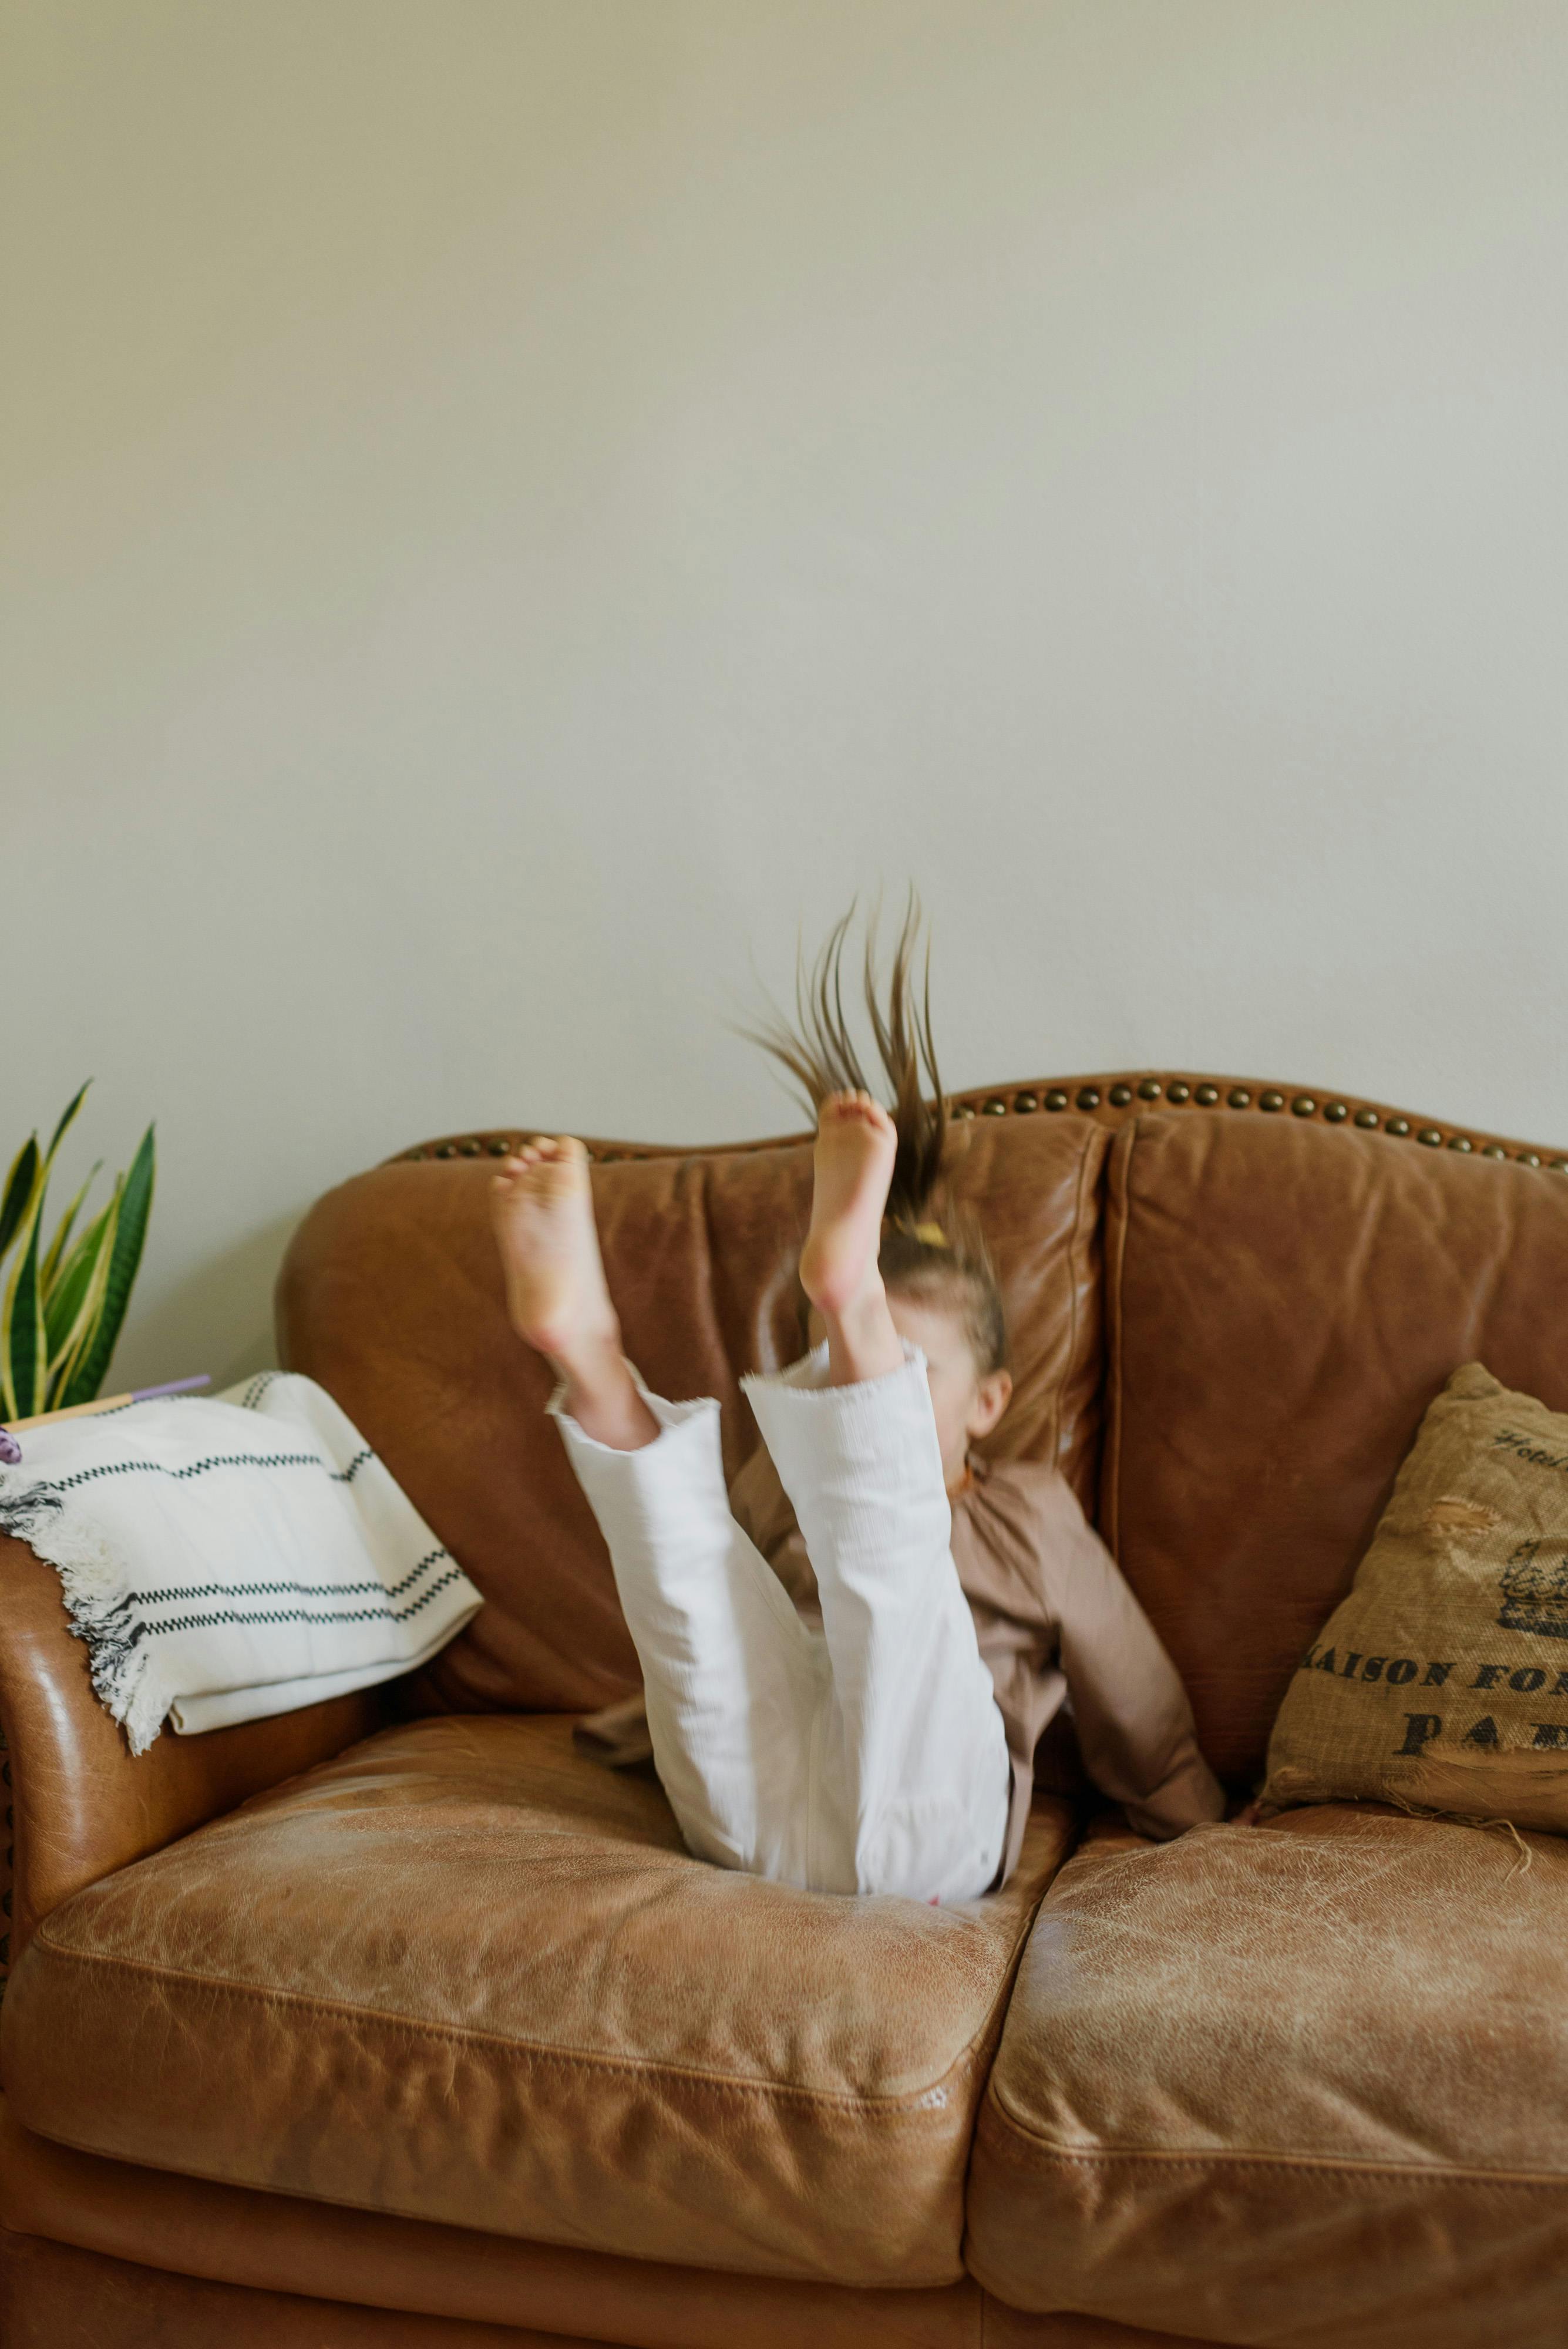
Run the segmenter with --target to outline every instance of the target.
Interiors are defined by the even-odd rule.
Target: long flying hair
[[[815,1121],[827,1096],[843,1090],[865,1091],[882,1100],[894,1120],[897,1145],[877,1264],[889,1292],[960,1309],[981,1374],[1006,1366],[1006,1326],[994,1274],[976,1219],[953,1208],[943,1181],[949,1133],[949,1109],[933,1044],[929,999],[929,945],[919,900],[911,888],[885,983],[878,970],[877,916],[867,921],[859,990],[879,1066],[875,1081],[867,1072],[846,1013],[845,964],[857,911],[855,905],[836,924],[814,961],[797,960],[794,1020],[775,1009],[742,1030],[777,1061]]]

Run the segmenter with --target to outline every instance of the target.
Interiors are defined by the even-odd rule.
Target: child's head
[[[898,1143],[878,1258],[892,1318],[901,1335],[926,1353],[946,1477],[950,1485],[961,1475],[969,1445],[998,1424],[1012,1392],[1004,1316],[997,1282],[980,1231],[973,1219],[941,1205],[950,1127],[930,1030],[928,951],[918,999],[912,977],[920,924],[912,893],[884,993],[877,970],[875,923],[868,926],[863,973],[864,996],[872,1033],[888,1083]],[[785,1068],[815,1112],[830,1093],[846,1089],[870,1091],[844,1014],[842,964],[854,909],[836,927],[810,972],[798,971],[794,1023],[777,1018],[751,1032]]]
[[[892,1319],[901,1336],[925,1352],[946,1481],[950,1485],[961,1475],[970,1445],[996,1427],[1012,1393],[1003,1311],[993,1271],[977,1228],[964,1219],[953,1218],[952,1234],[933,1218],[912,1228],[890,1223],[885,1229],[878,1261]]]

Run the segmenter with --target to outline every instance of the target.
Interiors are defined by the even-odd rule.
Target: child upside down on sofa
[[[841,922],[800,998],[798,1030],[778,1026],[759,1037],[806,1090],[817,1113],[812,1213],[798,1273],[821,1341],[785,1371],[742,1381],[764,1443],[726,1493],[715,1400],[670,1402],[650,1393],[627,1359],[597,1243],[585,1147],[574,1138],[543,1138],[506,1161],[493,1185],[494,1220],[514,1328],[558,1372],[550,1409],[607,1545],[621,1605],[642,1666],[649,1746],[688,1847],[706,1860],[816,1890],[962,1901],[998,1888],[1017,1865],[1040,1736],[1066,1698],[1087,1773],[1145,1834],[1166,1838],[1222,1813],[1222,1795],[1197,1745],[1189,1704],[1171,1661],[1058,1470],[1043,1464],[971,1459],[969,1446],[998,1424],[1012,1392],[1001,1298],[981,1235],[955,1215],[933,1215],[948,1124],[925,1009],[913,1001],[913,916],[904,925],[884,1009],[867,952],[866,996],[896,1107],[890,1116],[867,1087],[840,1012]],[[921,1060],[936,1099],[922,1099]]]

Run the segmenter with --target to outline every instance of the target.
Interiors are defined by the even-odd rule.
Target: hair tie
[[[916,1224],[913,1227],[913,1237],[919,1242],[928,1247],[950,1250],[950,1242],[940,1225],[932,1220]]]

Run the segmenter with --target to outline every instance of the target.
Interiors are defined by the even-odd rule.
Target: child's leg
[[[781,1881],[816,1883],[809,1786],[813,1727],[825,1690],[826,1653],[798,1619],[782,1585],[730,1514],[719,1442],[719,1405],[711,1400],[673,1405],[650,1396],[647,1403],[660,1431],[653,1443],[627,1453],[594,1442],[568,1413],[561,1397],[553,1404],[576,1474],[607,1540],[621,1605],[641,1662],[655,1765],[688,1845],[699,1856]]]
[[[841,1818],[856,1889],[952,1900],[986,1891],[1002,1857],[1011,1779],[1003,1723],[950,1552],[950,1522],[923,1358],[912,1353],[897,1370],[869,1382],[837,1387],[814,1383],[811,1360],[778,1379],[747,1381],[747,1395],[797,1516],[817,1580],[835,1697],[825,1777],[842,1791]]]
[[[791,1882],[814,1881],[809,1789],[813,1723],[822,1711],[826,1654],[799,1621],[782,1586],[730,1515],[713,1402],[672,1405],[647,1396],[627,1363],[597,1247],[585,1154],[577,1143],[539,1144],[497,1179],[494,1213],[514,1325],[554,1361],[563,1381],[553,1403],[575,1469],[607,1540],[619,1598],[642,1665],[655,1764],[689,1847],[713,1861]]]
[[[991,1884],[1002,1855],[1011,1779],[1003,1724],[950,1553],[950,1516],[924,1361],[907,1351],[888,1314],[876,1260],[894,1142],[889,1120],[864,1097],[844,1096],[826,1104],[819,1133],[815,1197],[800,1276],[828,1328],[827,1361],[802,1363],[781,1379],[748,1381],[747,1394],[797,1516],[817,1578],[835,1692],[829,1776],[843,1789],[843,1823],[857,1889],[952,1899],[976,1896]]]

